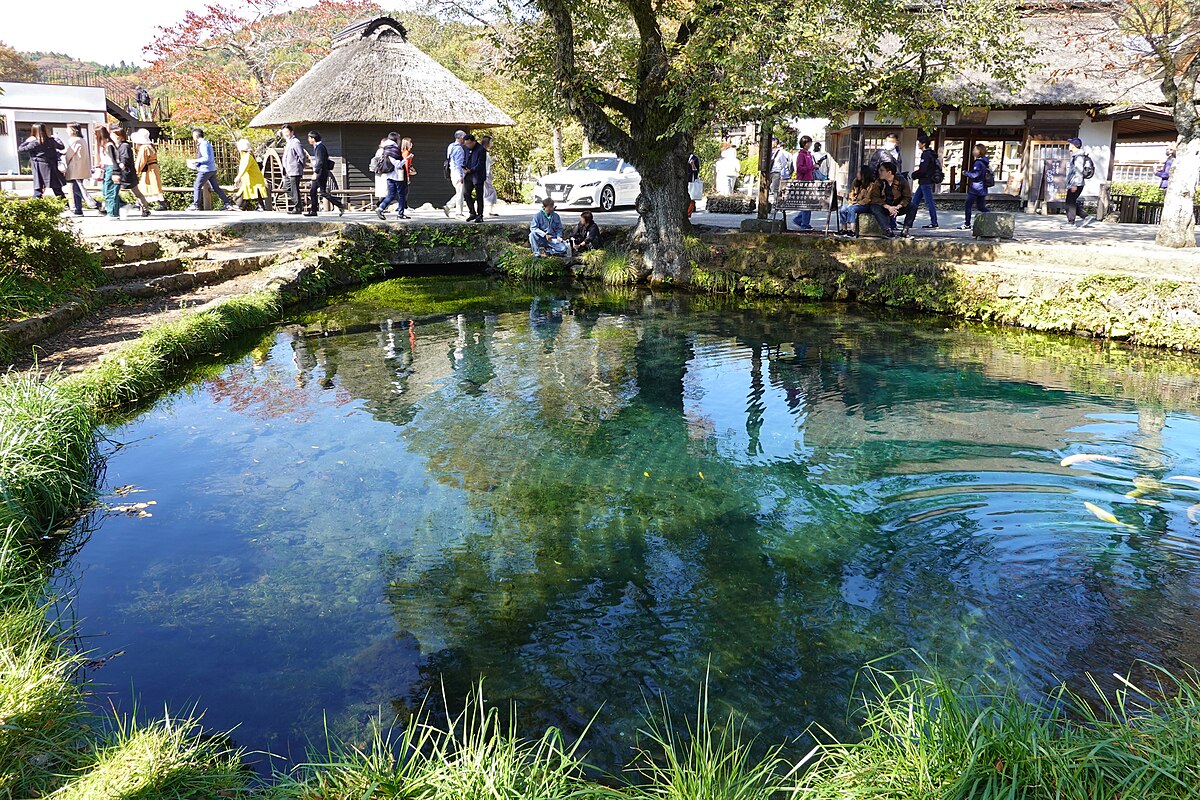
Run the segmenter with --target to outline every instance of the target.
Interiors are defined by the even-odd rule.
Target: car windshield
[[[619,161],[616,157],[608,156],[587,156],[579,159],[570,165],[567,169],[574,170],[617,171]]]

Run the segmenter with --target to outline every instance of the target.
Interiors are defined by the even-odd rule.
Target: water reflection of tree
[[[640,691],[665,691],[674,703],[686,705],[711,656],[715,694],[760,721],[775,721],[771,735],[798,734],[809,719],[840,720],[850,679],[862,662],[921,637],[926,649],[972,671],[1008,657],[1002,635],[1017,629],[1003,615],[1036,602],[1031,598],[979,609],[977,600],[995,597],[997,579],[1035,588],[1045,578],[994,553],[977,510],[985,495],[955,487],[964,507],[932,508],[921,500],[923,466],[958,460],[1008,469],[1023,434],[1002,435],[1010,408],[1061,406],[1064,412],[1030,439],[1066,435],[1094,406],[1035,384],[986,378],[977,364],[987,357],[976,348],[967,362],[947,350],[944,337],[918,335],[902,320],[848,326],[843,319],[784,308],[770,315],[751,312],[689,315],[686,299],[669,298],[628,319],[536,307],[527,317],[455,318],[453,334],[435,344],[434,362],[411,346],[394,372],[343,371],[342,378],[381,418],[401,423],[407,446],[424,455],[433,478],[466,489],[462,529],[424,532],[439,541],[388,557],[389,599],[400,630],[413,633],[428,656],[423,672],[430,683],[444,676],[453,694],[486,673],[493,696],[519,698],[537,722],[577,727],[603,705],[599,731],[615,743],[637,715]],[[716,425],[684,407],[696,342],[722,340],[750,365],[743,422],[749,448],[734,462],[718,457]],[[790,462],[764,461],[763,418],[776,400],[775,388],[806,439]],[[1095,640],[1116,633],[1118,607],[1088,601],[1089,625],[1064,657],[1084,663]],[[930,434],[929,414],[963,418],[961,441]],[[902,410],[908,415],[898,436],[869,438],[863,431]],[[1179,575],[1135,591],[1149,605],[1177,586]],[[1055,586],[1049,597],[1067,614],[1079,612],[1071,587]],[[1113,584],[1101,556],[1092,556],[1096,593]],[[1010,575],[979,575],[980,565],[1016,570]],[[337,363],[336,345],[324,358]],[[1162,560],[1149,553],[1146,568]]]

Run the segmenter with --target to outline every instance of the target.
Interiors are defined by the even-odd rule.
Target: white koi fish
[[[1085,502],[1084,506],[1089,512],[1102,521],[1124,527],[1133,528],[1134,526],[1120,521],[1112,513],[1089,502]]]
[[[1067,467],[1079,463],[1099,461],[1104,461],[1114,463],[1121,463],[1121,459],[1115,457],[1099,454],[1089,454],[1085,453],[1072,455],[1064,458],[1060,461],[1060,466]]]

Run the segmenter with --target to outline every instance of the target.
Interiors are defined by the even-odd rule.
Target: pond
[[[1200,662],[1200,480],[1200,440],[1200,369],[1194,360],[1088,342],[856,308],[657,294],[522,288],[447,278],[381,283],[286,326],[129,420],[111,427],[105,514],[68,571],[84,645],[110,659],[90,675],[103,699],[129,711],[131,686],[140,709],[206,709],[205,723],[248,747],[297,761],[329,731],[358,742],[373,715],[405,717],[430,694],[460,699],[481,676],[489,701],[514,704],[522,725],[583,731],[594,762],[609,769],[627,762],[642,716],[659,698],[686,713],[706,679],[718,709],[747,714],[749,729],[771,743],[795,739],[815,720],[840,735],[854,735],[848,707],[858,669],[874,658],[902,667],[924,656],[957,675],[987,674],[1030,691],[1130,670],[1136,660]]]

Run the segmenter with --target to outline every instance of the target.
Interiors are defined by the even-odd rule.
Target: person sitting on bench
[[[895,231],[897,214],[906,213],[912,198],[911,187],[907,181],[896,173],[896,167],[892,163],[884,162],[878,166],[878,179],[872,186],[868,201],[868,210],[877,221],[887,237],[891,238],[898,235]],[[907,235],[907,228],[904,233],[899,235]]]

